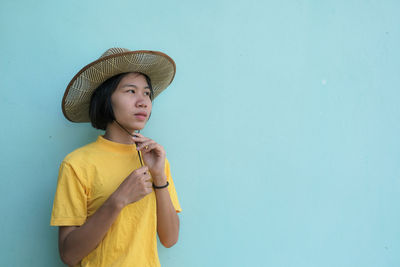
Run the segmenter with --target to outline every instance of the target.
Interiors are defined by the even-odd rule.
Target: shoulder
[[[95,142],[93,142],[81,147],[76,149],[67,155],[61,163],[60,168],[59,177],[69,180],[67,181],[78,180],[83,185],[88,186],[90,183],[90,179],[91,175],[96,168],[96,154],[100,154]],[[74,177],[77,179],[70,179]]]
[[[64,163],[68,163],[70,165],[76,165],[81,162],[88,162],[93,156],[97,154],[99,149],[96,144],[96,142],[93,142],[86,145],[76,149],[70,153],[65,157],[63,161]]]

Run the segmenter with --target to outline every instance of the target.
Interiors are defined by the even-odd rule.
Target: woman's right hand
[[[151,178],[150,173],[147,166],[142,167],[137,169],[132,172],[120,185],[117,189],[112,195],[112,197],[117,204],[122,208],[131,203],[138,201],[153,191],[152,184],[150,180]]]
[[[152,184],[150,180],[151,177],[147,165],[133,171],[120,185],[103,205],[79,227],[77,226],[61,226],[59,233],[59,246],[61,258],[63,262],[71,266],[75,266],[77,264],[92,251],[94,250],[104,237],[112,224],[125,206],[141,199],[153,191]]]

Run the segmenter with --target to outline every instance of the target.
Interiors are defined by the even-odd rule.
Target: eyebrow
[[[120,88],[131,87],[138,88],[136,85],[132,84],[126,84],[124,85]],[[146,89],[150,89],[150,87],[148,86],[143,87]]]

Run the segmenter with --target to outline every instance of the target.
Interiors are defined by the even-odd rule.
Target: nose
[[[146,101],[145,97],[139,97],[139,99],[137,99],[136,106],[142,108],[146,108],[148,107],[148,103]]]
[[[146,104],[143,102],[139,103],[138,102],[137,106],[143,108],[147,108],[147,104]]]

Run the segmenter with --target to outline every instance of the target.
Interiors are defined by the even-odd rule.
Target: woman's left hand
[[[164,148],[153,140],[144,136],[139,133],[135,133],[136,137],[132,137],[133,141],[137,144],[137,150],[141,152],[144,163],[148,167],[153,178],[153,182],[157,185],[162,185],[166,183],[165,170],[164,172],[165,164],[165,160],[166,154]]]

